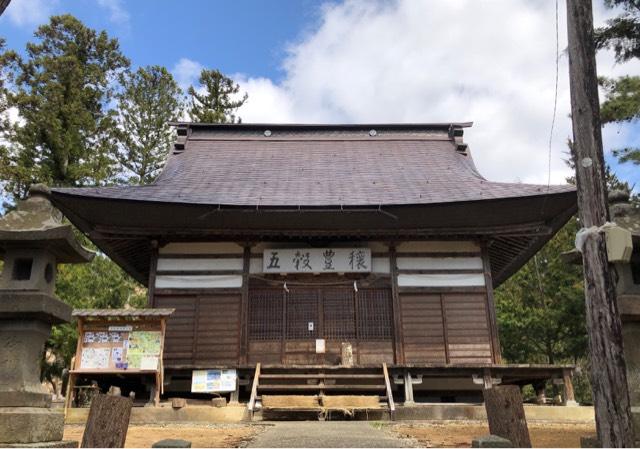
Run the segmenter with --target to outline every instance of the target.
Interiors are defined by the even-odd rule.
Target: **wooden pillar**
[[[442,320],[442,326],[444,345],[445,361],[446,365],[450,363],[449,345],[448,328],[446,312],[445,298],[445,294],[439,294]]]
[[[403,340],[400,298],[399,299],[397,272],[397,260],[396,249],[394,245],[389,245],[390,272],[391,277],[392,297],[393,324],[394,330],[394,346],[395,364],[404,364]]]
[[[157,268],[158,256],[158,240],[152,240],[150,244],[151,250],[148,283],[148,301],[147,299],[148,306],[153,308],[155,305],[155,281]]]
[[[241,335],[240,352],[239,357],[242,364],[248,364],[248,327],[249,295],[249,279],[251,256],[251,245],[245,245],[243,255],[243,277],[241,297]]]
[[[483,370],[483,388],[486,390],[491,389],[493,386],[493,382],[491,373],[491,369],[486,368],[484,369]]]
[[[487,302],[487,316],[489,323],[493,363],[501,363],[501,351],[498,330],[497,321],[493,291],[493,283],[490,264],[488,244],[485,241],[482,246],[482,251],[483,269],[484,273]]]
[[[410,405],[415,403],[414,399],[413,384],[411,373],[407,370],[404,374],[404,384],[405,396],[404,405]]]

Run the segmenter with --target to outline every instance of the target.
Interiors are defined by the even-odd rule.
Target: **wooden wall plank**
[[[441,305],[440,294],[401,294],[400,299],[400,305],[402,317],[403,342],[405,358],[405,363],[446,363],[445,341]]]

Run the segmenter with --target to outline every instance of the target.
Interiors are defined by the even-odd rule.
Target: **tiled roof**
[[[148,282],[152,250],[150,242],[156,240],[232,239],[250,241],[310,238],[358,239],[465,238],[490,241],[489,252],[494,285],[501,283],[531,257],[576,211],[576,195],[574,186],[550,186],[486,181],[478,172],[461,134],[468,123],[445,124],[359,125],[178,124],[178,137],[162,174],[151,185],[90,188],[55,188],[51,190],[50,200],[106,254],[143,284]]]
[[[471,157],[443,125],[407,125],[406,129],[381,125],[366,125],[349,127],[331,126],[307,128],[272,125],[232,125],[223,127],[207,126],[190,126],[183,150],[173,152],[161,176],[152,185],[71,189],[52,189],[56,192],[82,196],[141,201],[260,207],[366,206],[449,203],[541,195],[574,190],[571,186],[545,186],[515,183],[500,183],[487,181],[477,172]],[[270,136],[264,136],[268,128]]]

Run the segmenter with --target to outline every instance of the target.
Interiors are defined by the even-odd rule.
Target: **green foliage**
[[[136,86],[145,84],[136,75],[148,82],[140,96],[149,101],[165,102],[168,98],[152,90],[154,76],[158,75],[158,89],[166,89],[171,93],[171,84],[167,82],[166,69],[154,68],[126,77],[123,73],[128,67],[128,60],[121,54],[117,40],[109,38],[105,32],[97,32],[84,26],[79,20],[69,15],[51,17],[50,22],[36,30],[34,42],[28,42],[24,58],[4,48],[4,41],[0,41],[0,113],[3,107],[15,107],[21,118],[20,122],[0,130],[8,146],[0,148],[0,176],[3,188],[12,202],[25,196],[31,184],[41,182],[57,186],[83,186],[103,184],[115,180],[119,167],[112,150],[118,136],[115,110],[108,108],[118,88],[117,81],[125,80],[125,92],[136,92]],[[56,286],[57,296],[75,308],[109,308],[127,305],[141,307],[145,305],[146,291],[107,257],[99,253],[90,264],[60,266]],[[76,327],[74,323],[54,327],[46,348],[54,357],[43,359],[42,378],[49,379],[60,374],[76,350]],[[135,113],[149,118],[149,123],[156,125],[161,118],[151,118],[153,113],[163,111],[164,105],[156,107],[146,104],[135,112],[133,106],[122,113],[130,113],[132,118],[127,124],[135,123]],[[141,143],[156,131],[137,129]],[[90,246],[89,241],[78,233],[85,246]]]
[[[174,139],[174,132],[168,123],[177,120],[181,114],[182,108],[181,96],[182,92],[170,73],[163,66],[140,67],[136,72],[125,72],[120,79],[122,90],[117,96],[118,104],[118,125],[117,137],[119,144],[116,148],[116,158],[124,169],[129,182],[138,183],[150,183],[156,178],[163,166]]]
[[[5,51],[6,43],[5,39],[0,37],[0,135],[4,134],[9,124],[8,119],[5,114],[8,108],[8,89],[7,85],[9,80],[8,68],[11,62],[15,57],[15,53],[10,51]]]
[[[604,123],[617,122],[630,122],[636,120],[640,117],[640,77],[633,77],[626,76],[613,80],[604,78],[599,81],[605,92],[605,100],[601,109],[601,118]]]
[[[621,7],[623,11],[619,16],[608,20],[606,26],[595,30],[595,39],[597,48],[601,49],[606,48],[614,50],[618,62],[625,62],[631,59],[640,57],[640,1],[636,0],[605,0],[604,2],[607,7],[612,8]]]
[[[597,48],[601,49],[605,48],[614,50],[617,62],[623,63],[640,57],[640,0],[605,0],[605,5],[610,8],[621,7],[623,12],[616,17],[607,21],[607,25],[595,31],[595,39]],[[620,123],[637,121],[640,117],[640,77],[634,76],[625,76],[614,79],[601,78],[600,83],[605,93],[605,99],[601,108],[601,117],[604,124],[613,122]],[[614,154],[622,163],[629,162],[640,165],[640,148],[627,147],[614,150]]]
[[[219,71],[203,69],[200,75],[199,80],[200,86],[204,89],[204,93],[199,93],[197,89],[191,86],[188,91],[190,98],[190,105],[189,116],[193,122],[212,123],[240,123],[241,119],[235,116],[236,110],[245,103],[248,97],[246,93],[241,96],[240,99],[234,100],[238,96],[240,89],[239,85]]]
[[[107,257],[98,253],[91,263],[75,265],[60,265],[56,282],[56,294],[61,300],[75,308],[121,308],[125,306],[146,307],[146,289],[142,287]],[[69,363],[71,358],[75,353],[77,337],[75,323],[54,326],[48,345],[64,362],[66,367]]]
[[[591,398],[590,382],[587,375],[588,371],[583,368],[587,355],[588,338],[586,329],[582,266],[573,264],[561,255],[573,249],[575,234],[579,225],[574,217],[526,264],[522,268],[495,291],[496,309],[503,357],[510,363],[570,363],[578,365],[579,369],[574,378],[574,388],[577,400],[582,403],[589,402]],[[556,395],[555,387],[549,385],[548,397]]]
[[[113,94],[113,80],[130,63],[120,52],[117,40],[109,38],[105,31],[99,33],[85,26],[71,15],[52,16],[50,22],[39,27],[35,34],[36,41],[27,43],[25,58],[11,54],[13,77],[15,90],[8,95],[9,105],[16,108],[23,122],[13,125],[7,137],[12,144],[0,162],[0,178],[6,181],[5,188],[14,200],[25,196],[31,183],[42,182],[56,186],[72,186],[95,185],[109,181],[114,176],[114,164],[109,151],[113,144],[114,113],[106,108]]]
[[[572,249],[575,236],[578,226],[576,219],[573,219],[552,239],[519,271],[496,290],[496,304],[503,354],[510,363],[557,363],[568,361],[574,362],[586,355],[587,341],[582,273],[580,266],[571,264],[562,258],[561,254]]]

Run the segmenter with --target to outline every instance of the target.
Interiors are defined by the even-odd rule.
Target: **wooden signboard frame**
[[[66,395],[65,412],[70,407],[75,385],[79,377],[89,375],[98,377],[102,375],[127,375],[138,376],[153,375],[155,383],[155,394],[153,399],[155,406],[159,404],[160,396],[164,391],[164,374],[163,357],[166,328],[166,320],[174,309],[167,309],[164,314],[160,313],[145,313],[145,309],[137,311],[131,310],[116,310],[78,311],[74,311],[78,326],[78,339],[75,356],[72,361]],[[152,358],[157,357],[156,369],[144,369],[137,367],[129,368],[128,358],[130,335],[139,332],[159,332],[159,348]],[[107,366],[91,367],[82,367],[83,353],[96,349],[108,354],[101,364]],[[120,348],[118,361],[114,359],[115,348]]]

